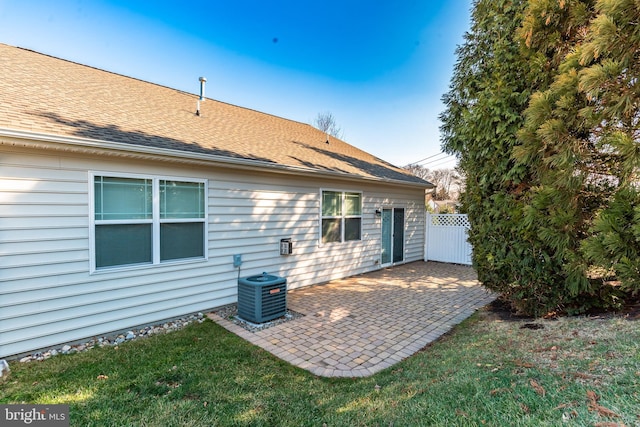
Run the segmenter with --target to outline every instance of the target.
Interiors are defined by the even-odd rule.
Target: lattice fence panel
[[[427,221],[425,245],[425,260],[429,260],[450,263],[471,265],[472,246],[467,241],[468,232],[470,225],[467,215],[459,214],[427,214]]]
[[[468,219],[467,215],[461,214],[433,214],[429,216],[431,220],[430,225],[436,226],[457,227],[463,227],[470,228],[470,223]]]

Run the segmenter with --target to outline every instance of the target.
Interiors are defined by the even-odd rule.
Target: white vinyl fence
[[[472,247],[467,241],[467,235],[470,225],[468,218],[466,214],[431,214],[427,211],[426,220],[425,261],[435,261],[449,263],[471,265],[471,259]]]

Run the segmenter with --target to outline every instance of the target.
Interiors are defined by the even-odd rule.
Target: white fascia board
[[[342,173],[295,166],[286,165],[258,160],[245,159],[209,154],[131,144],[121,143],[95,139],[56,135],[29,131],[0,128],[0,145],[13,145],[34,146],[38,148],[55,148],[51,146],[44,146],[38,143],[53,144],[58,145],[57,149],[62,149],[98,151],[117,152],[133,157],[137,157],[141,155],[152,156],[183,163],[213,164],[229,168],[238,169],[261,170],[285,174],[323,176],[329,178],[382,183],[428,189],[434,187],[414,182],[346,174]]]

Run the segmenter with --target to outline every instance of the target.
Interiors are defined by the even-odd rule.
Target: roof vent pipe
[[[197,103],[196,115],[199,116],[201,115],[200,110],[200,103],[205,101],[205,86],[207,79],[204,77],[199,77],[200,85],[200,95],[199,99]]]
[[[204,77],[199,77],[200,85],[200,101],[204,101],[205,99],[205,86],[207,79]]]

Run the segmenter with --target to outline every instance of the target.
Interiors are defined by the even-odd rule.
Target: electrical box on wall
[[[292,242],[291,238],[280,239],[280,255],[291,255],[292,253]]]
[[[240,254],[235,254],[237,255],[233,255],[233,265],[235,268],[239,268],[241,266],[242,262],[242,255]]]

